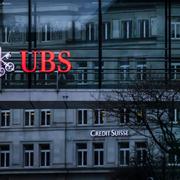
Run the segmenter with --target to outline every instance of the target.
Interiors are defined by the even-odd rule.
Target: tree
[[[178,109],[180,101],[180,91],[179,87],[164,84],[156,83],[142,82],[137,84],[126,89],[120,89],[112,91],[108,96],[105,92],[104,97],[108,103],[101,103],[100,106],[107,112],[112,116],[116,117],[119,121],[129,128],[130,128],[132,132],[137,133],[144,136],[148,138],[149,142],[155,143],[156,149],[155,151],[158,151],[159,155],[159,163],[158,167],[161,167],[163,178],[161,179],[167,179],[166,173],[167,167],[167,161],[173,165],[168,168],[169,172],[171,172],[175,164],[180,163],[180,125],[178,121],[180,121],[180,114]],[[153,162],[151,166],[157,166]],[[153,156],[154,151],[150,156]]]

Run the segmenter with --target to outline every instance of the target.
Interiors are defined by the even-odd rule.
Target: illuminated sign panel
[[[32,69],[28,69],[27,66],[27,51],[21,51],[22,61],[22,67],[21,65],[23,71],[27,73],[31,73],[36,71],[37,67],[37,55],[39,54],[41,55],[41,59],[39,64],[41,64],[41,66],[39,72],[48,73],[54,72],[56,69],[57,67],[58,72],[61,73],[66,73],[70,71],[72,67],[72,66],[69,60],[63,57],[66,56],[68,57],[66,58],[70,58],[71,56],[70,52],[68,51],[63,51],[59,52],[58,57],[59,58],[57,58],[60,64],[56,67],[55,60],[56,59],[55,54],[51,51],[34,51],[32,52],[33,58],[33,65]],[[62,66],[64,66],[67,68],[62,68]],[[48,65],[48,69],[47,67]]]
[[[11,62],[6,62],[6,60],[10,59],[11,55],[11,53],[10,52],[6,53],[2,58],[2,51],[0,46],[0,76],[1,78],[4,74],[5,75],[6,72],[10,72],[14,71],[15,67],[13,63]]]
[[[91,130],[90,132],[90,136],[93,137],[118,137],[127,136],[129,135],[129,131],[125,129],[120,130],[118,129],[114,129],[110,130]]]
[[[69,72],[72,68],[72,64],[71,63],[67,58],[70,58],[71,56],[70,51],[60,51],[57,57],[56,57],[54,52],[52,51],[46,50],[36,51],[32,51],[31,67],[30,68],[27,64],[30,62],[27,59],[28,51],[24,50],[23,50],[19,53],[21,53],[21,65],[22,71],[24,71],[26,73],[32,73],[37,72],[37,68],[37,64],[40,65],[40,69],[38,71],[44,73],[51,73],[57,70],[60,73],[65,73]],[[11,54],[10,52],[6,53],[2,58],[1,55],[1,46],[0,48],[0,77],[1,77],[7,72],[11,72],[15,70],[15,65],[11,62],[7,62],[4,60],[8,60],[11,56]],[[39,62],[36,61],[38,61],[37,58],[38,54],[41,57]],[[58,62],[58,64],[55,63]]]

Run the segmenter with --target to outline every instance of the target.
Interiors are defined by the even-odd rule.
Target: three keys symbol
[[[10,52],[6,53],[2,58],[1,55],[0,55],[0,77],[1,77],[7,72],[5,71],[10,72],[14,71],[15,67],[15,65],[11,62],[5,62],[4,60],[6,59],[7,60],[11,58],[11,53]],[[0,54],[1,54],[1,47],[0,49]]]

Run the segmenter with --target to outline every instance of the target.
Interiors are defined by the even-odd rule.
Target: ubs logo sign
[[[57,70],[60,73],[67,73],[72,69],[72,65],[70,61],[66,58],[70,58],[71,56],[70,52],[68,51],[61,51],[59,52],[57,57],[56,57],[54,52],[50,51],[42,51],[44,50],[38,51],[32,51],[32,58],[30,59],[33,65],[30,70],[28,66],[27,68],[27,62],[28,62],[27,58],[28,52],[24,50],[23,50],[20,52],[21,56],[21,67],[23,72],[28,73],[36,73],[37,71],[43,73],[49,73],[53,72]],[[11,58],[11,54],[10,52],[6,53],[2,58],[1,46],[0,48],[0,77],[2,77],[7,72],[11,72],[15,70],[15,66],[14,63],[10,62],[5,62]],[[40,58],[38,59],[37,57],[39,54]],[[55,59],[57,62],[59,63],[55,63]],[[40,68],[38,70],[38,64]]]
[[[0,76],[1,78],[4,74],[5,75],[6,72],[10,72],[14,71],[15,67],[15,65],[11,62],[5,62],[11,58],[11,53],[10,52],[6,53],[3,57],[2,54],[2,50],[0,46]]]

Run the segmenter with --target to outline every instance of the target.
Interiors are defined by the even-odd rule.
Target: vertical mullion
[[[7,152],[5,150],[4,155],[4,167],[7,167],[7,160],[6,162],[7,158]]]
[[[37,9],[36,2],[34,2],[34,34],[33,32],[34,38],[33,37],[34,43],[34,48],[37,48],[37,33],[36,35],[37,31]]]
[[[168,54],[169,68],[168,66],[169,70],[169,81],[171,81],[171,75],[172,77],[171,70],[171,0],[168,0],[168,18],[169,16],[168,21],[168,30],[169,30],[168,34],[169,40],[168,38],[169,43],[168,41],[169,45]]]
[[[164,13],[165,17],[164,16],[165,24],[165,28],[164,26],[165,32],[165,83],[168,83],[169,78],[168,77],[168,28],[167,30],[168,24],[167,22],[168,18],[168,10],[167,12],[168,4],[168,0],[165,0],[165,15]]]
[[[101,0],[99,0],[98,3],[98,11],[99,9],[98,14],[98,54],[99,62],[98,66],[99,64],[99,69],[98,73],[99,81],[98,85],[99,89],[101,88],[102,84],[102,73],[101,75],[102,71],[102,9],[101,9],[102,7]]]
[[[32,1],[30,0],[28,0],[28,68],[31,69],[31,63],[32,53],[31,55],[32,49],[32,33],[31,29],[32,23]],[[31,88],[31,82],[32,80],[31,73],[28,73],[28,88]]]

